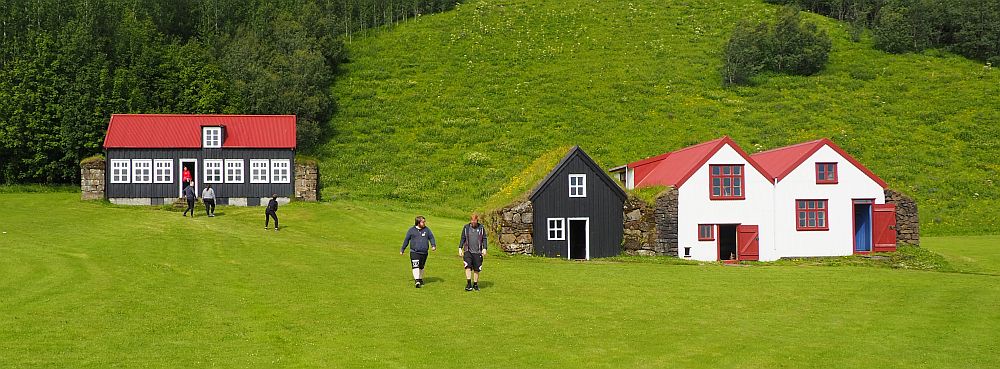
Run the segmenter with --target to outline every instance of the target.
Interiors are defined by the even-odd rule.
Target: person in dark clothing
[[[187,216],[187,213],[190,211],[192,218],[194,217],[195,213],[194,209],[197,198],[197,194],[194,185],[194,181],[188,182],[188,186],[184,188],[183,193],[185,199],[187,203],[187,207],[184,212],[183,216]]]
[[[478,214],[472,214],[470,222],[463,227],[459,248],[459,254],[463,259],[465,271],[467,279],[466,291],[479,291],[478,282],[484,258],[487,252],[487,233],[483,224],[479,223]]]
[[[410,249],[410,257],[412,272],[415,283],[415,288],[422,288],[423,282],[424,270],[428,254],[428,248],[434,252],[436,249],[436,242],[433,234],[430,229],[426,227],[426,220],[422,215],[415,218],[415,226],[407,230],[400,252],[401,256],[409,245]]]
[[[269,220],[273,217],[275,227],[275,231],[279,231],[278,219],[276,215],[276,212],[278,208],[277,198],[277,194],[272,194],[272,197],[267,206],[265,212],[265,230],[268,230]]]
[[[206,215],[210,217],[214,217],[215,205],[215,194],[214,189],[212,189],[211,185],[206,185],[205,191],[203,189],[202,197],[205,207]]]

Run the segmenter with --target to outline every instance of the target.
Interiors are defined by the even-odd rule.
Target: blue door
[[[872,249],[872,204],[866,204],[854,203],[854,250],[857,252],[870,252]]]

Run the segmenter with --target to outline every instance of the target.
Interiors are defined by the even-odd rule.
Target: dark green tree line
[[[26,0],[0,0],[0,182],[73,182],[79,177],[78,160],[100,152],[108,119],[111,113],[176,113],[297,114],[299,149],[308,152],[323,140],[336,105],[329,93],[338,64],[345,58],[342,39],[358,31],[454,7],[455,0]]]

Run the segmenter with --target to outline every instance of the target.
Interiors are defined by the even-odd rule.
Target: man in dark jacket
[[[436,242],[433,234],[430,229],[426,227],[426,219],[422,216],[415,217],[415,226],[407,230],[400,252],[401,256],[404,252],[409,244],[410,250],[410,257],[413,277],[415,282],[415,288],[421,288],[423,283],[424,269],[428,254],[428,247],[431,251],[436,250]]]
[[[279,231],[278,219],[276,215],[276,212],[278,208],[277,198],[277,194],[272,194],[272,197],[267,206],[265,212],[265,230],[269,229],[268,227],[270,219],[273,218],[275,226],[275,231]]]
[[[463,259],[465,271],[467,279],[466,291],[479,291],[478,281],[484,258],[487,252],[487,233],[484,226],[479,222],[478,215],[474,213],[471,217],[470,222],[463,227],[459,248],[459,254]]]
[[[193,181],[189,182],[187,187],[184,188],[183,193],[185,199],[187,203],[187,207],[183,215],[186,217],[189,210],[193,219],[195,213],[194,209],[197,196]]]

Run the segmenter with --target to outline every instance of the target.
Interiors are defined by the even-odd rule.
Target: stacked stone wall
[[[300,162],[296,161],[295,168],[295,181],[294,196],[296,200],[303,201],[318,201],[319,197],[319,171],[317,163],[312,161],[306,161]]]
[[[81,200],[103,200],[105,197],[105,159],[102,157],[93,157],[85,160],[81,162]]]
[[[530,254],[534,253],[533,244],[533,207],[530,201],[517,202],[487,215],[485,222],[491,229],[491,233],[496,236],[495,240],[503,251],[512,254]]]
[[[896,204],[896,219],[897,243],[907,244],[916,246],[920,246],[920,237],[919,216],[916,202],[912,198],[892,189],[885,189],[885,200],[887,204]]]

